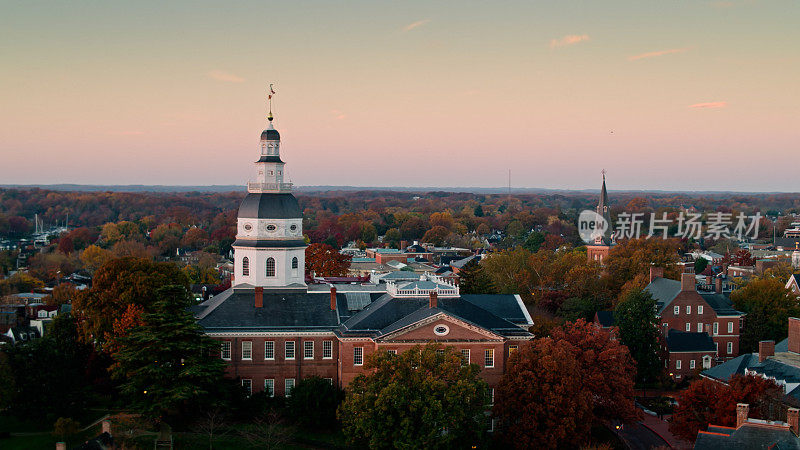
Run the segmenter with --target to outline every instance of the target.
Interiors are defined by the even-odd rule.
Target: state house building
[[[434,276],[424,275],[417,281],[374,285],[305,285],[305,245],[303,235],[302,210],[292,192],[292,184],[284,182],[285,170],[280,154],[280,135],[273,126],[270,112],[268,128],[261,133],[255,180],[247,184],[248,193],[238,211],[237,237],[233,244],[235,269],[232,288],[194,307],[195,316],[208,335],[220,341],[222,358],[228,362],[227,375],[240,380],[252,393],[267,389],[271,395],[287,395],[298,381],[309,376],[320,376],[343,388],[364,370],[365,359],[374,352],[401,352],[415,345],[435,342],[458,348],[466,360],[480,366],[482,377],[494,388],[503,373],[509,355],[521,342],[533,338],[527,330],[533,321],[518,295],[459,295],[459,287]]]

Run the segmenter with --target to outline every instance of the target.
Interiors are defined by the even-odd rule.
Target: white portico
[[[302,234],[302,210],[292,193],[292,184],[283,182],[285,164],[280,157],[280,136],[272,123],[273,118],[270,111],[268,128],[262,132],[260,140],[260,158],[256,163],[257,173],[255,181],[247,183],[248,193],[239,208],[236,240],[233,244],[235,264],[234,286],[248,285],[270,289],[293,289],[306,287],[304,273],[306,245]]]

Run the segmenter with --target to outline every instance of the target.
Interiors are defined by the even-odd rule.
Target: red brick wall
[[[702,324],[702,331],[707,332],[718,345],[719,352],[718,356],[724,359],[729,359],[739,355],[739,339],[741,324],[741,317],[725,317],[717,318],[715,311],[706,303],[698,293],[691,291],[679,293],[666,309],[662,313],[660,319],[660,327],[665,336],[667,331],[671,329],[686,331],[686,322],[690,323],[691,327],[690,332],[698,332],[697,326],[698,322]],[[718,322],[718,335],[713,334],[713,323]],[[733,333],[728,333],[728,322],[733,322]],[[703,305],[703,314],[697,314],[697,307]],[[732,352],[727,352],[728,341],[732,343]],[[679,315],[674,313],[674,306],[680,306]],[[691,314],[686,314],[686,306],[691,306]],[[667,327],[662,326],[666,323]]]
[[[789,351],[795,353],[800,353],[800,319],[791,317],[789,318],[788,349]]]
[[[712,365],[714,356],[713,352],[706,353],[704,352],[695,352],[693,353],[669,353],[669,359],[668,366],[666,369],[668,374],[670,374],[674,380],[678,381],[695,376],[698,372],[703,370],[702,360],[704,356],[709,355],[712,357]],[[695,360],[695,368],[691,369],[691,360]],[[681,360],[681,368],[677,369],[677,361]]]
[[[338,353],[338,344],[335,336],[324,337],[266,338],[261,337],[255,338],[245,337],[215,338],[219,341],[231,341],[231,358],[226,369],[226,375],[232,378],[252,379],[253,392],[264,391],[264,379],[275,379],[275,395],[284,396],[285,378],[294,378],[296,383],[303,378],[315,375],[324,378],[332,378],[334,383],[338,383],[337,365]],[[253,341],[252,360],[241,360],[242,341]],[[275,360],[264,360],[265,341],[275,341]],[[285,360],[285,343],[288,339],[295,341],[295,360]],[[305,341],[314,341],[314,359],[304,359],[303,350]],[[323,359],[323,344],[325,340],[332,341],[333,358],[329,359]]]

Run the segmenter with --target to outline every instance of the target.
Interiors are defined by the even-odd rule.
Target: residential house
[[[735,428],[731,427],[709,424],[707,431],[699,431],[693,448],[697,450],[734,450],[738,449],[755,450],[779,450],[800,449],[800,427],[798,421],[799,410],[795,408],[790,408],[787,413],[787,422],[771,421],[749,418],[749,404],[738,403],[737,407]]]

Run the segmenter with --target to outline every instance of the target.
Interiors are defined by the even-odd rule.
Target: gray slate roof
[[[706,332],[687,332],[670,329],[666,338],[666,343],[670,352],[714,352],[716,348],[712,338]]]
[[[775,426],[766,426],[749,422],[734,430],[724,427],[709,426],[708,432],[717,434],[698,433],[694,449],[699,450],[767,449],[778,450],[800,449],[800,440],[789,429]]]
[[[615,326],[615,320],[613,311],[597,311],[597,317],[600,324],[604,327],[610,327]]]
[[[248,193],[238,209],[238,218],[263,218],[280,219],[303,218],[302,211],[297,200],[292,193]]]
[[[664,311],[681,291],[681,285],[680,281],[659,277],[648,284],[645,288],[656,301],[659,315]],[[698,293],[709,306],[715,311],[718,316],[738,316],[744,314],[734,309],[731,301],[728,295],[713,293]]]

